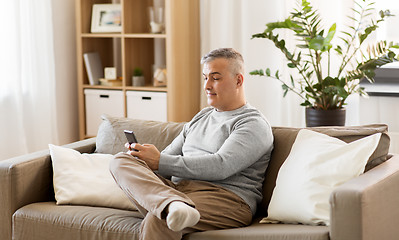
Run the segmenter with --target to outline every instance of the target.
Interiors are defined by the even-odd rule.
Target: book
[[[88,77],[90,85],[98,85],[99,83],[99,79],[104,77],[104,72],[99,54],[98,52],[88,52],[90,53],[85,53],[83,54],[86,70]]]

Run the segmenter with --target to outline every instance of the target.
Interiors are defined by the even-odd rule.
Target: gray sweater
[[[177,182],[183,179],[201,180],[210,182],[232,191],[243,199],[250,207],[253,215],[256,211],[256,207],[262,198],[262,184],[273,146],[273,137],[270,125],[261,113],[247,103],[242,107],[233,111],[219,112],[209,107],[202,110],[189,122],[185,126],[180,134],[161,154],[158,172],[163,175],[173,176],[172,181]]]

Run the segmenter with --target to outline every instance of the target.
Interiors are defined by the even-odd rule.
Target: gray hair
[[[220,48],[210,51],[209,53],[202,57],[201,62],[201,64],[205,64],[210,62],[216,59],[221,58],[227,59],[231,64],[231,68],[230,68],[233,74],[237,74],[240,73],[244,74],[244,61],[242,55],[237,51],[232,48]]]

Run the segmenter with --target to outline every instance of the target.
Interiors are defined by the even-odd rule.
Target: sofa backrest
[[[175,137],[180,133],[185,123],[168,122],[164,122],[141,120],[107,116],[108,115],[102,115],[103,120],[99,127],[96,143],[96,148],[95,152],[102,153],[115,154],[126,150],[124,146],[127,141],[123,131],[126,130],[133,130],[139,143],[149,143],[153,144],[161,151],[172,142]]]
[[[298,133],[301,128],[283,127],[272,127],[274,138],[274,147],[269,165],[265,174],[265,180],[263,186],[263,199],[257,211],[263,216],[267,215],[267,210],[276,182],[277,175],[280,168],[283,163],[288,156]],[[307,128],[314,131],[315,131],[334,137],[336,137],[348,143],[373,134],[376,133],[382,133],[382,136],[376,149],[369,159],[366,167],[366,171],[387,160],[387,156],[389,148],[390,140],[389,136],[387,134],[388,129],[387,125],[381,124],[374,124],[372,125],[339,127],[319,127]]]

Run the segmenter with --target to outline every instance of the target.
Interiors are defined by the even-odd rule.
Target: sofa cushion
[[[263,187],[263,198],[258,211],[262,216],[267,216],[267,210],[275,184],[278,172],[285,159],[287,158],[298,133],[303,128],[279,127],[272,127],[274,138],[274,147],[269,164],[265,174],[265,179]],[[387,125],[383,124],[371,124],[373,125],[334,127],[313,127],[308,129],[328,135],[342,140],[348,143],[376,133],[382,133],[380,141],[375,151],[370,157],[366,166],[366,171],[387,160],[387,156],[389,148],[390,139],[387,133],[388,129]]]
[[[102,115],[103,120],[99,127],[96,143],[96,148],[95,152],[102,153],[115,154],[126,150],[124,146],[127,141],[123,131],[126,130],[133,130],[139,143],[148,143],[153,144],[161,151],[172,142],[175,137],[180,133],[185,123],[151,121],[133,119],[118,117],[113,117],[106,115]]]
[[[142,218],[140,213],[136,211],[130,211],[107,208],[82,206],[56,205],[55,202],[42,202],[40,203],[34,203],[23,207],[16,211],[13,216],[13,239],[67,240],[76,239],[113,239],[128,240],[137,239]]]
[[[329,198],[334,188],[358,176],[363,173],[368,159],[376,148],[382,133],[374,134],[350,143],[346,143],[339,139],[330,136],[306,129],[299,130],[299,132],[289,155],[281,167],[277,177],[276,183],[268,210],[268,217],[264,220],[268,221],[272,220],[293,223],[300,223],[314,225],[324,224],[329,226],[330,220],[330,213]]]
[[[55,198],[58,204],[69,204],[95,206],[110,207],[122,209],[135,210],[136,208],[116,183],[109,170],[109,162],[115,157],[110,154],[101,154],[97,153],[91,154],[81,153],[73,149],[57,146],[50,144],[49,147],[52,161],[53,171],[53,179]]]
[[[34,203],[23,207],[15,212],[13,216],[13,239],[69,240],[72,239],[108,239],[131,240],[138,239],[139,230],[142,217],[139,212],[96,207],[56,205],[55,202],[42,202],[40,203]],[[249,239],[253,240],[262,239],[275,240],[296,239],[319,240],[329,240],[329,228],[324,226],[314,226],[283,224],[259,224],[259,219],[255,219],[250,226],[239,228],[192,233],[185,235],[183,239],[188,240],[217,240],[223,239],[234,240]]]
[[[216,230],[201,232],[192,233],[187,235],[182,239],[187,240],[223,240],[221,239],[230,240],[241,240],[245,239],[252,240],[280,240],[295,239],[318,240],[329,240],[329,228],[325,226],[296,225],[290,224],[259,224],[259,219],[255,219],[251,225],[246,227],[222,230]]]

